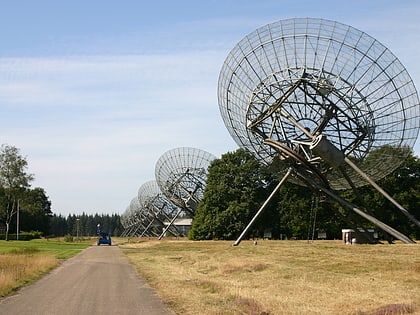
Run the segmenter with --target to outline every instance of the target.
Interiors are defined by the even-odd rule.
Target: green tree
[[[64,236],[67,234],[69,234],[68,230],[68,226],[67,219],[60,214],[59,215],[55,214],[54,213],[50,219],[50,227],[48,235],[60,237],[58,236]]]
[[[3,144],[0,150],[0,186],[2,186],[4,190],[4,194],[2,200],[3,201],[0,205],[0,218],[6,227],[6,241],[8,237],[11,221],[13,217],[17,212],[26,189],[30,188],[30,183],[35,177],[31,174],[27,173],[28,164],[26,158],[21,155],[18,148]]]
[[[38,187],[33,189],[25,191],[24,197],[22,201],[21,207],[20,218],[21,223],[20,224],[22,230],[27,231],[41,231],[44,235],[48,233],[49,228],[50,218],[52,215],[51,206],[51,202],[43,189]]]
[[[420,239],[420,229],[404,215],[388,200],[374,188],[370,184],[356,189],[356,191],[350,190],[340,192],[340,196],[370,213],[383,222],[403,233],[414,238]],[[400,204],[418,219],[420,216],[420,209],[419,205],[420,197],[420,160],[411,153],[406,160],[394,171],[378,182],[379,186],[381,187]],[[362,227],[363,228],[377,228],[374,224],[366,220],[357,214],[350,210],[341,206],[327,198],[327,204],[330,211],[324,212],[326,215],[322,217],[318,217],[318,223],[330,231],[334,231],[334,237],[339,237],[341,228],[345,227],[352,228]],[[374,154],[384,153],[378,150]],[[381,237],[390,237],[385,233]]]
[[[279,219],[278,226],[280,233],[289,237],[301,239],[306,237],[310,222],[310,218],[312,191],[306,187],[300,186],[287,182],[281,188],[278,193],[279,197],[278,206]]]
[[[203,198],[196,210],[189,237],[196,240],[211,239],[232,239],[236,238],[249,222],[270,192],[269,186],[273,183],[273,176],[269,173],[267,169],[257,162],[254,157],[243,149],[242,149],[222,155],[221,159],[217,159],[212,162],[208,170],[208,175]],[[257,232],[261,225],[256,224],[254,230]]]
[[[206,188],[203,199],[200,203],[195,215],[189,238],[194,239],[233,239],[239,235],[262,204],[277,183],[277,179],[267,173],[267,169],[256,162],[252,156],[241,150],[232,153],[228,153],[216,160],[210,165]],[[261,236],[264,229],[270,227],[275,232],[274,237],[279,233],[286,236],[301,239],[305,239],[312,236],[314,229],[327,231],[327,237],[334,238],[341,238],[341,229],[345,227],[352,228],[376,228],[374,225],[352,211],[341,206],[327,197],[311,190],[306,187],[286,182],[262,213],[248,236]],[[390,202],[370,185],[357,188],[358,194],[351,190],[338,192],[343,198],[372,213],[375,217],[405,234],[420,240],[420,229],[405,216]],[[400,167],[379,182],[380,186],[415,217],[420,220],[420,159],[410,154]],[[274,172],[277,168],[273,165],[270,169]]]
[[[378,182],[378,185],[382,188],[395,200],[415,217],[420,221],[420,159],[411,153],[396,170]],[[397,207],[371,186],[367,185],[359,189],[360,194],[363,200],[364,206],[367,210],[371,212],[380,220],[391,226],[404,234],[409,235],[420,240],[420,229],[401,212],[399,211]]]
[[[119,214],[104,214],[100,215],[96,213],[95,215],[89,214],[89,215],[84,212],[80,215],[72,214],[66,217],[54,214],[51,218],[51,222],[50,235],[60,236],[64,236],[68,234],[75,236],[77,235],[77,221],[79,224],[79,236],[97,236],[97,225],[100,224],[101,230],[105,232],[110,232],[112,236],[119,236],[122,231],[124,230],[121,224]]]
[[[348,213],[343,213],[343,209],[340,208],[339,205],[323,195],[305,186],[301,186],[287,181],[281,188],[278,193],[279,199],[277,206],[277,210],[279,214],[279,219],[277,229],[284,237],[300,239],[311,239],[314,232],[321,230],[327,232],[327,238],[337,238],[341,237],[341,230],[344,226],[348,226],[347,219]]]

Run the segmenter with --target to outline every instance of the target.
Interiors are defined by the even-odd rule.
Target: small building
[[[327,238],[327,232],[325,230],[321,229],[319,230],[317,230],[317,238],[322,240],[326,240]]]
[[[356,230],[352,229],[342,229],[342,239],[345,244],[368,244],[377,243],[378,239],[378,233],[373,229],[369,229],[357,228]]]
[[[192,223],[192,219],[190,218],[183,218],[179,219],[176,219],[172,224],[172,226],[174,226],[180,234],[180,236],[186,236],[190,232]],[[171,223],[169,222],[164,222],[165,228]]]
[[[263,239],[266,239],[271,240],[273,237],[272,233],[273,229],[272,228],[268,228],[264,230],[263,235]]]

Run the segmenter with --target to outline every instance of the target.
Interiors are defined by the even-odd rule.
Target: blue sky
[[[51,200],[54,213],[66,215],[70,213],[123,213],[141,185],[154,178],[155,163],[164,152],[173,148],[185,146],[203,149],[217,156],[237,148],[227,131],[220,116],[217,99],[217,81],[224,59],[237,42],[257,28],[280,19],[296,17],[312,17],[330,19],[355,27],[374,37],[391,50],[404,64],[417,87],[420,88],[420,60],[417,55],[420,45],[420,3],[416,1],[359,0],[345,1],[253,0],[193,1],[75,0],[69,1],[16,0],[0,2],[0,142],[18,147],[29,162],[29,171],[36,176],[32,186],[44,188]],[[416,155],[420,155],[419,140],[415,148]]]

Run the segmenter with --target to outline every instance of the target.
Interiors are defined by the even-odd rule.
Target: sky
[[[238,149],[223,123],[218,106],[217,93],[218,76],[224,61],[231,49],[245,36],[261,26],[286,18],[307,17],[330,19],[349,25],[374,37],[394,53],[406,68],[416,86],[420,89],[420,59],[418,53],[420,46],[420,2],[413,0],[345,0],[306,1],[300,0],[209,0],[205,1],[169,0],[142,1],[138,0],[77,0],[67,1],[45,0],[0,0],[0,143],[17,147],[28,162],[28,172],[36,176],[31,186],[43,188],[51,201],[53,213],[65,216],[69,214],[123,214],[143,183],[154,179],[155,163],[166,151],[180,147],[194,147],[218,156]],[[420,144],[418,140],[413,151],[420,156]]]

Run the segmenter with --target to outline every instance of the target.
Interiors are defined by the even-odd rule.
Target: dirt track
[[[0,301],[0,314],[19,315],[29,314],[34,315],[58,315],[109,314],[173,315],[174,313],[165,307],[159,298],[149,286],[141,279],[137,275],[134,269],[128,262],[121,250],[116,246],[91,246],[78,255],[66,261],[59,267],[39,281],[21,290],[15,295],[4,299]]]

